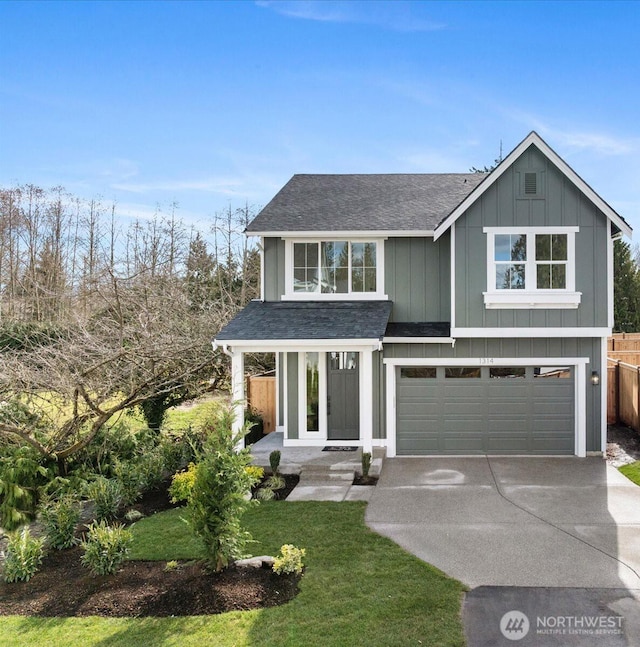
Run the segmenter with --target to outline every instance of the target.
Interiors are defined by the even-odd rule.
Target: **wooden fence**
[[[270,433],[275,430],[276,422],[276,384],[274,376],[249,376],[247,379],[247,400],[250,406],[260,413],[263,420],[263,434]]]
[[[607,420],[608,424],[621,423],[640,432],[640,366],[620,361],[609,361],[608,370],[608,393]]]

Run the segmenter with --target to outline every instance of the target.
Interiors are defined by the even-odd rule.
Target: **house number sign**
[[[480,364],[483,365],[490,365],[494,364],[495,360],[495,358],[480,358]]]

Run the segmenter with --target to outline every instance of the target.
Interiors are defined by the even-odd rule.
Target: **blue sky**
[[[175,201],[184,220],[206,229],[214,214],[232,206],[265,204],[294,173],[459,172],[494,162],[502,142],[505,154],[534,129],[639,232],[640,222],[640,2],[402,2],[260,1],[246,2],[0,2],[0,186],[31,182],[45,187],[62,185],[77,196],[117,201],[121,216],[145,217]]]

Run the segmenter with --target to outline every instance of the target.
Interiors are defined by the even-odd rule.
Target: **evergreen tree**
[[[632,253],[630,244],[617,239],[614,243],[614,332],[640,332],[640,271]]]

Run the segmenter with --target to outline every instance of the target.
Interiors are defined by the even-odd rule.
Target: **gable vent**
[[[524,195],[537,195],[537,174],[534,172],[524,173]]]

